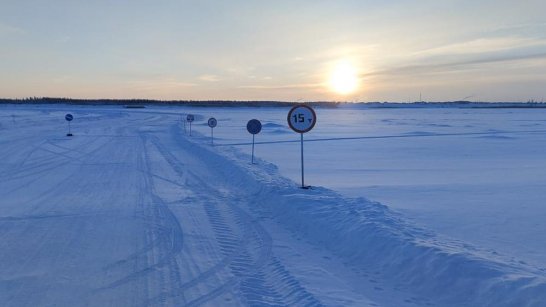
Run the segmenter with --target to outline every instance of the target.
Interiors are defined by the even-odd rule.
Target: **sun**
[[[357,71],[355,67],[350,62],[346,61],[341,61],[336,64],[330,75],[329,82],[331,89],[335,92],[342,95],[347,95],[353,93],[357,89],[359,80]]]

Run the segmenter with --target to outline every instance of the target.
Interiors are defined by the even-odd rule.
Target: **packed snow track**
[[[229,147],[214,147],[202,136],[187,137],[180,123],[180,113],[172,111],[125,110],[113,107],[77,108],[73,125],[74,137],[66,137],[63,117],[68,107],[43,106],[31,108],[17,107],[1,109],[0,148],[0,306],[412,306],[519,305],[540,306],[546,299],[545,270],[495,256],[485,259],[482,252],[460,242],[440,239],[431,232],[412,226],[380,204],[361,199],[347,199],[328,189],[300,190],[294,182],[278,176],[275,166],[260,160],[258,165],[249,165],[246,154]]]

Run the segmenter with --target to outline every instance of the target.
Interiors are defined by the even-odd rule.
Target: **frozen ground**
[[[317,187],[307,191],[296,188],[299,174],[299,144],[282,142],[299,138],[285,127],[286,110],[269,108],[151,108],[133,111],[115,107],[9,106],[0,107],[0,306],[75,305],[190,305],[230,306],[235,305],[442,306],[543,306],[546,301],[544,201],[546,112],[539,110],[513,110],[399,109],[392,110],[318,109],[319,123],[305,138],[337,140],[307,142],[306,147],[307,182]],[[249,145],[227,145],[247,142],[251,139],[243,128],[249,118],[261,119],[265,128],[256,140],[270,143],[257,145],[258,165],[249,165]],[[205,119],[212,115],[218,119],[216,147],[210,147]],[[188,111],[196,115],[193,137],[186,136],[179,118]],[[74,113],[73,138],[66,138],[65,112]],[[370,202],[361,196],[384,203]]]
[[[546,109],[356,109],[347,107],[340,109],[317,109],[319,121],[314,130],[306,135],[305,139],[352,138],[358,139],[318,141],[306,144],[307,183],[330,188],[352,197],[362,196],[382,203],[401,212],[418,223],[450,237],[460,239],[546,268]],[[286,126],[286,110],[270,109],[266,111],[225,111],[220,109],[215,112],[230,119],[216,130],[216,135],[223,138],[222,143],[248,142],[250,137],[241,130],[241,124],[250,116],[261,118],[265,123],[263,134],[258,136],[258,141],[299,140]],[[277,165],[284,176],[299,182],[299,143],[275,143],[259,145],[257,155]],[[437,133],[441,136],[424,136]]]

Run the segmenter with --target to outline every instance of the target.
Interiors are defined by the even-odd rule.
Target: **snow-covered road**
[[[73,138],[65,137],[64,107],[17,108],[1,114],[0,143],[0,306],[157,306],[246,306],[290,305],[295,306],[453,306],[476,305],[541,306],[546,302],[546,274],[543,270],[478,249],[465,243],[436,236],[433,232],[415,227],[384,206],[364,199],[349,199],[327,189],[300,190],[294,182],[280,176],[275,166],[262,161],[258,166],[248,164],[248,156],[231,147],[212,147],[204,139],[186,137],[180,124],[180,113],[131,111],[113,107],[76,108]]]
[[[89,124],[84,131],[75,131],[75,138],[63,137],[63,126],[56,127],[57,118],[46,116],[48,122],[40,122],[41,116],[32,117],[31,124],[3,130],[1,157],[0,256],[0,306],[86,305],[105,306],[181,305],[196,306],[208,303],[215,305],[287,305],[354,304],[361,305],[369,301],[342,282],[332,281],[333,287],[325,292],[353,293],[339,297],[330,293],[330,297],[318,298],[301,283],[310,281],[292,275],[279,257],[288,256],[276,250],[286,249],[296,255],[287,240],[274,241],[271,234],[256,217],[247,212],[249,204],[256,202],[255,196],[240,182],[245,179],[213,157],[208,151],[185,140],[174,116],[108,113],[90,114],[78,119]],[[307,264],[304,266],[319,269],[321,265]],[[213,166],[224,167],[220,172]]]

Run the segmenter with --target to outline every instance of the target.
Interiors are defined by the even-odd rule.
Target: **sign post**
[[[305,186],[304,175],[304,157],[303,138],[303,134],[313,129],[316,123],[317,118],[314,110],[310,107],[306,105],[297,105],[292,107],[288,114],[287,119],[289,127],[296,132],[300,134],[300,145],[301,167],[301,188],[306,189],[310,186]]]
[[[186,119],[189,123],[189,134],[191,137],[192,129],[192,122],[193,122],[195,118],[194,119],[194,115],[190,114],[188,114],[186,118]]]
[[[251,163],[254,164],[254,151],[255,139],[255,135],[259,133],[261,131],[262,127],[262,125],[260,121],[256,119],[251,119],[247,124],[247,131],[252,134],[252,158]]]
[[[214,117],[210,117],[208,121],[208,125],[211,129],[211,144],[214,145],[213,133],[213,129],[217,126],[217,121]]]
[[[73,134],[71,132],[71,127],[70,123],[73,119],[73,115],[69,113],[65,115],[65,119],[68,123],[68,131],[67,136],[73,136]]]

